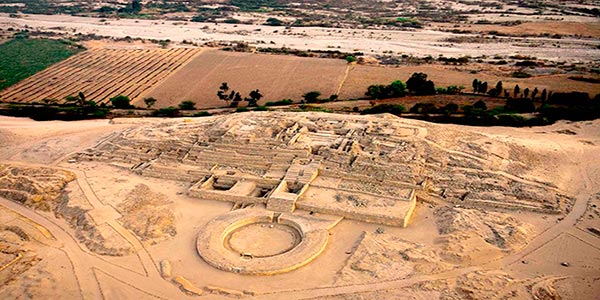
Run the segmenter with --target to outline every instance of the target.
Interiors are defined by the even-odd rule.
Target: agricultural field
[[[152,97],[157,100],[155,107],[175,106],[184,101],[194,101],[197,109],[202,109],[226,106],[228,104],[216,96],[222,82],[227,82],[230,89],[240,93],[243,99],[253,90],[258,89],[264,97],[259,104],[285,99],[300,100],[303,94],[312,91],[320,91],[322,99],[337,94],[341,100],[364,98],[366,89],[372,84],[388,84],[396,80],[406,81],[414,72],[425,72],[437,87],[464,86],[466,92],[470,92],[473,79],[485,81],[491,86],[503,80],[504,88],[511,90],[517,83],[522,89],[526,88],[562,92],[581,91],[594,95],[600,93],[600,83],[570,80],[571,73],[554,74],[555,68],[540,67],[524,69],[534,76],[527,78],[511,78],[511,72],[521,69],[513,66],[492,66],[488,64],[444,65],[439,63],[429,64],[392,66],[349,64],[344,60],[222,51],[203,48],[174,48],[169,50],[142,46],[138,49],[119,47],[111,48],[106,44],[88,50],[56,64],[0,92],[0,101],[28,103],[52,102],[61,103],[68,97],[83,92],[87,100],[107,104],[111,98],[120,95],[128,96],[136,107],[144,107],[143,98]],[[598,75],[587,75],[586,78],[597,79]],[[14,44],[10,42],[2,46]]]
[[[510,76],[510,71],[503,74],[500,70],[491,68],[487,66],[481,66],[486,70],[472,74],[470,70],[478,70],[474,66],[464,67],[428,64],[426,65],[408,65],[396,67],[389,67],[358,65],[352,66],[339,95],[341,99],[351,99],[362,98],[368,87],[373,84],[388,84],[395,80],[406,81],[414,72],[422,72],[427,74],[429,79],[435,82],[436,87],[446,87],[452,85],[465,87],[465,92],[471,92],[473,79],[487,81],[490,86],[494,86],[498,81],[502,81],[505,88],[512,90],[517,83],[522,89],[528,87],[533,90],[536,86],[539,90],[547,89],[548,91],[561,92],[581,91],[594,95],[600,93],[600,84],[596,83],[578,81],[567,79],[573,75],[563,74],[546,74],[534,76],[527,78],[515,78]],[[597,79],[598,76],[591,76]]]
[[[325,98],[333,94],[337,94],[338,88],[344,77],[347,65],[345,60],[306,58],[299,57],[218,51],[207,50],[200,54],[184,67],[147,94],[157,99],[156,107],[175,106],[183,101],[195,101],[198,108],[206,108],[225,105],[226,103],[218,98],[216,94],[222,82],[227,82],[230,88],[240,93],[245,98],[251,90],[259,89],[264,96],[261,102],[287,99],[300,100],[303,94],[312,91],[320,91]],[[134,102],[134,105],[144,105],[140,102]]]
[[[63,61],[5,90],[0,93],[0,100],[6,102],[22,102],[26,103],[39,102],[62,102],[67,96],[76,95],[80,92],[84,93],[87,100],[93,101],[99,104],[108,103],[112,97],[119,95],[125,95],[133,99],[140,98],[149,89],[186,63],[202,50],[195,48],[180,48],[171,50],[158,49],[136,50],[106,49],[95,49],[87,51]]]
[[[36,73],[81,51],[81,48],[72,45],[61,41],[40,39],[16,39],[0,44],[0,91]]]

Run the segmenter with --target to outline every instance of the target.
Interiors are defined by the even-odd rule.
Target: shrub
[[[303,97],[307,104],[308,103],[317,103],[319,100],[320,95],[321,97],[321,92],[317,91],[312,91],[303,95]]]
[[[301,105],[300,108],[302,111],[315,112],[322,112],[331,113],[334,112],[330,109],[329,109],[322,107],[307,105]]]
[[[193,22],[205,22],[209,20],[208,17],[202,15],[198,15],[191,18],[192,23]]]
[[[528,78],[533,76],[525,72],[521,71],[516,71],[512,73],[511,76],[515,78]]]
[[[399,80],[397,80],[388,85],[373,85],[369,86],[365,95],[371,97],[375,99],[384,99],[397,97],[401,97],[406,95],[406,84]]]
[[[258,106],[254,108],[253,111],[268,111],[268,108],[265,106]]]
[[[192,101],[184,101],[179,104],[179,109],[184,110],[194,110],[196,109],[195,104],[196,106],[196,103]]]
[[[436,88],[436,92],[442,94],[448,94],[453,95],[462,93],[462,90],[464,90],[464,86],[460,86],[452,85],[445,88]]]
[[[501,114],[497,116],[498,118],[499,123],[504,126],[510,126],[521,127],[526,125],[527,121],[523,116],[511,114]]]
[[[485,102],[482,100],[480,100],[476,102],[473,106],[473,108],[483,110],[483,111],[487,110],[487,106]]]
[[[249,111],[247,107],[238,107],[237,109],[236,107],[236,112],[240,113],[241,112],[247,112]]]
[[[232,18],[224,20],[224,23],[231,24],[238,24],[243,23],[240,20]]]
[[[401,105],[385,104],[381,104],[379,105],[375,105],[374,107],[366,109],[362,111],[361,110],[361,114],[374,114],[389,113],[397,115],[399,115],[406,111],[405,107]]]
[[[432,103],[417,103],[409,110],[411,113],[418,114],[429,114],[436,113],[436,108],[434,104]]]
[[[201,111],[196,113],[192,116],[195,117],[204,117],[211,116],[212,114],[206,111]]]
[[[180,112],[179,111],[176,107],[170,106],[170,107],[158,109],[151,114],[156,117],[176,117],[180,116]]]
[[[533,67],[538,66],[537,62],[529,60],[523,60],[525,61],[520,61],[515,63],[515,66],[528,67]]]
[[[273,102],[269,102],[265,103],[265,106],[284,106],[293,104],[293,100],[289,99],[286,99],[282,100]]]
[[[555,104],[571,106],[577,105],[584,106],[592,104],[588,93],[580,92],[571,92],[569,93],[552,93],[548,100],[548,103]]]
[[[120,109],[127,109],[133,107],[130,105],[130,101],[129,97],[122,95],[118,95],[118,96],[111,98],[110,101],[113,107]]]
[[[453,103],[450,103],[439,109],[439,112],[448,115],[454,114],[458,111],[459,107],[457,104]]]
[[[282,21],[276,18],[275,18],[272,17],[267,19],[265,25],[274,26],[281,26],[283,25]]]
[[[527,113],[534,112],[535,110],[535,106],[532,100],[528,98],[518,99],[509,98],[506,103],[505,107],[504,107],[506,111],[521,113]]]

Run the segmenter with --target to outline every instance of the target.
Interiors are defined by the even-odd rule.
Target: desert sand
[[[366,116],[313,113],[256,112],[200,118],[164,119],[123,119],[65,122],[41,122],[0,116],[0,299],[230,299],[596,299],[600,292],[600,155],[600,121],[560,122],[550,126],[529,128],[479,127],[434,124],[386,115]]]
[[[200,23],[190,22],[119,19],[106,19],[60,15],[28,15],[17,18],[11,18],[6,14],[0,14],[0,26],[7,28],[26,28],[65,35],[73,33],[90,34],[106,37],[123,38],[127,37],[160,40],[170,40],[176,42],[186,41],[201,44],[208,42],[230,42],[243,41],[257,47],[284,47],[303,50],[337,50],[348,53],[361,52],[369,55],[390,53],[412,55],[420,57],[430,55],[434,57],[441,55],[452,57],[469,56],[473,57],[498,55],[502,56],[523,55],[556,61],[577,62],[596,62],[600,57],[597,50],[598,39],[535,37],[517,38],[495,37],[496,43],[451,43],[444,41],[451,37],[476,37],[478,34],[456,34],[437,30],[437,27],[409,31],[354,29],[342,29],[315,27],[288,28],[259,25]],[[576,31],[571,33],[588,33]],[[547,31],[543,29],[540,33]]]

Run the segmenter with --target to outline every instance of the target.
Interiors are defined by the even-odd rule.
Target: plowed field
[[[39,102],[45,99],[51,99],[62,103],[65,97],[83,92],[87,100],[91,100],[97,103],[107,103],[112,96],[125,95],[133,99],[141,98],[145,92],[185,64],[201,50],[180,48],[182,49],[123,50],[105,49],[89,50],[52,66],[38,73],[3,91],[0,95],[0,100],[7,102]]]

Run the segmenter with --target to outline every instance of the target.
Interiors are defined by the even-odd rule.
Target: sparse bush
[[[179,109],[184,110],[194,110],[196,109],[195,104],[196,106],[196,103],[192,101],[184,101],[179,104]]]
[[[176,107],[170,106],[171,107],[162,108],[157,110],[152,113],[153,116],[158,117],[176,117],[180,116],[180,111]]]
[[[269,102],[265,103],[265,106],[269,107],[270,106],[284,106],[293,104],[293,100],[289,99],[286,99],[282,100],[273,102]]]
[[[212,114],[207,111],[201,111],[196,113],[192,116],[195,117],[203,117],[212,116],[210,115]]]
[[[432,103],[416,103],[409,111],[410,113],[419,114],[429,114],[436,113],[436,108],[434,104]]]
[[[283,24],[284,23],[280,20],[272,17],[267,19],[265,25],[274,26],[282,26]]]
[[[365,115],[366,114],[374,114],[389,113],[397,115],[399,115],[406,111],[405,107],[401,105],[385,104],[378,104],[380,105],[376,105],[371,108],[365,109],[361,111],[361,114]]]
[[[457,104],[453,103],[450,103],[439,109],[439,112],[443,114],[449,115],[454,114],[458,111],[459,107]]]
[[[532,75],[522,71],[516,71],[512,73],[511,76],[515,78],[530,78]]]
[[[151,97],[146,97],[148,98],[144,98],[144,100],[143,100],[149,110],[157,101],[155,98]]]

